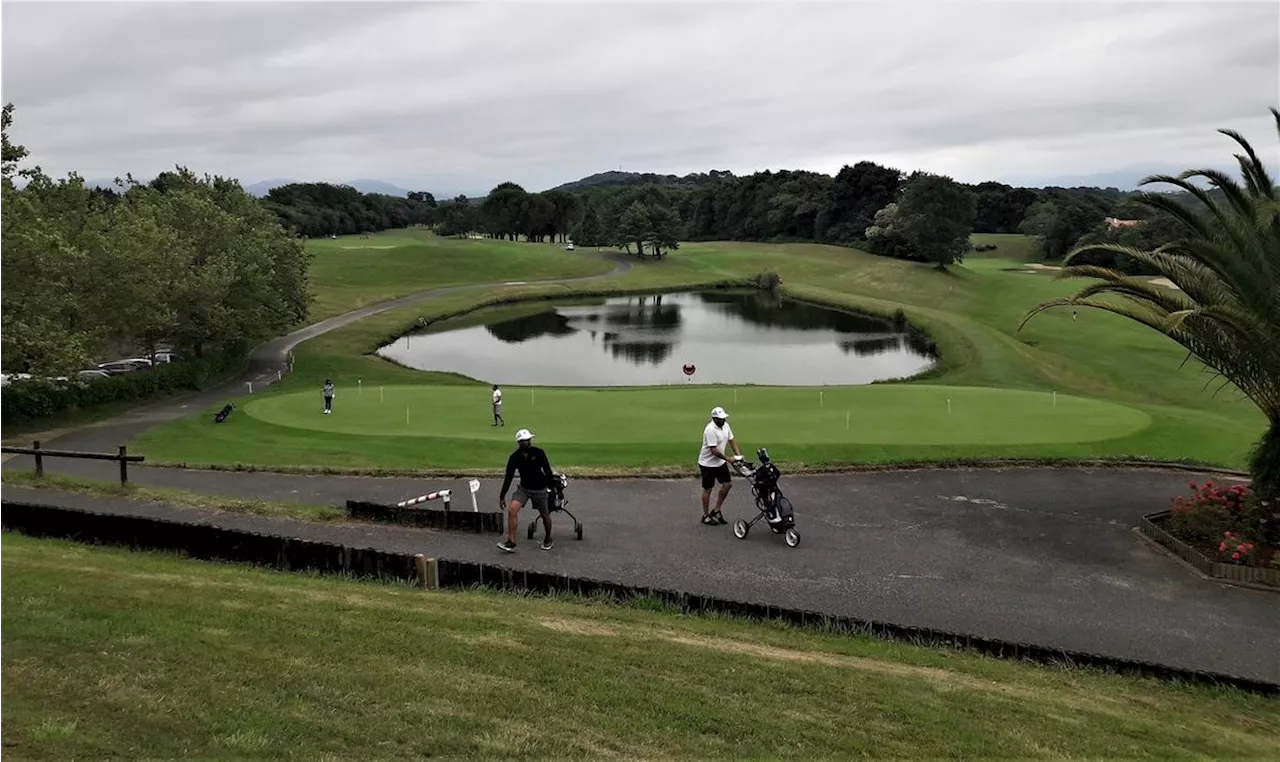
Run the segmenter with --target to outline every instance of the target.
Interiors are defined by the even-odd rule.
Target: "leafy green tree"
[[[6,103],[0,115],[0,174],[5,182],[12,182],[12,175],[18,172],[18,163],[28,156],[28,150],[23,146],[10,143],[9,132],[13,118],[14,104]]]
[[[1048,300],[1029,312],[1022,325],[1044,310],[1062,306],[1094,308],[1125,317],[1166,335],[1238,389],[1258,406],[1268,421],[1268,429],[1251,454],[1250,468],[1254,486],[1263,496],[1280,497],[1280,193],[1264,164],[1248,141],[1233,130],[1219,130],[1240,145],[1244,155],[1237,155],[1243,184],[1217,169],[1190,170],[1177,176],[1159,175],[1147,178],[1143,184],[1162,183],[1176,187],[1200,203],[1199,209],[1166,194],[1143,193],[1137,200],[1151,210],[1169,215],[1181,228],[1181,237],[1152,251],[1110,244],[1089,245],[1071,252],[1059,277],[1098,280],[1071,297]],[[1081,258],[1093,252],[1123,254],[1176,284],[1174,290],[1100,266],[1079,264]],[[1200,177],[1220,192],[1216,197],[1192,182]],[[1272,108],[1278,134],[1280,130],[1280,111]]]
[[[639,200],[632,202],[625,210],[619,220],[615,235],[617,243],[635,243],[637,247],[637,253],[643,256],[645,239],[649,237],[651,226],[648,208]]]
[[[947,266],[962,259],[970,245],[975,207],[973,198],[969,191],[948,177],[925,173],[915,173],[907,183],[898,206],[896,226],[901,236],[922,260],[935,263],[938,270],[945,270]]]
[[[648,209],[648,228],[644,238],[654,256],[660,259],[664,256],[664,250],[675,250],[679,248],[679,241],[683,233],[683,226],[677,212],[669,206],[656,206]]]
[[[603,246],[608,242],[604,233],[599,213],[595,204],[586,204],[581,220],[572,231],[572,239],[576,244],[584,246]]]

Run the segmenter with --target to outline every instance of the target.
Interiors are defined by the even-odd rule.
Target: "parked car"
[[[23,380],[27,380],[32,378],[32,374],[19,373],[17,374],[0,374],[0,386],[8,386],[12,381]]]
[[[155,364],[166,364],[180,361],[181,357],[171,351],[165,351],[163,352],[157,352],[155,356]]]
[[[106,371],[94,369],[96,370],[85,370],[77,371],[76,375],[87,380],[92,380],[98,378],[108,378],[112,375]]]
[[[149,359],[143,358],[130,358],[99,364],[96,368],[112,375],[118,375],[135,371],[144,368],[151,367],[152,363]]]

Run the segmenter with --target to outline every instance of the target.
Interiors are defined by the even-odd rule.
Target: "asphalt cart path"
[[[733,537],[731,525],[701,526],[696,480],[575,480],[568,485],[569,509],[583,522],[584,540],[575,540],[565,514],[553,514],[555,549],[545,552],[524,538],[531,512],[522,510],[518,552],[508,556],[495,547],[499,536],[430,531],[348,521],[320,524],[6,487],[4,497],[174,517],[197,516],[219,524],[462,560],[484,560],[537,571],[560,573],[938,629],[1280,682],[1280,654],[1274,646],[1280,627],[1280,594],[1232,586],[1201,578],[1138,536],[1133,528],[1141,514],[1161,509],[1184,488],[1188,475],[1150,470],[1043,469],[906,470],[902,471],[783,478],[782,485],[795,504],[802,541],[794,550],[759,523],[743,541]],[[455,489],[454,510],[471,510],[465,481],[204,472],[138,468],[136,481],[203,492],[339,505],[349,498],[389,503],[443,488]],[[750,517],[747,486],[738,480],[726,507],[726,518]],[[481,510],[497,510],[497,480],[483,480],[477,499]]]

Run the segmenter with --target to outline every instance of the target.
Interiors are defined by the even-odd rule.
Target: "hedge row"
[[[40,379],[13,380],[0,394],[0,414],[6,423],[26,422],[72,411],[90,409],[107,403],[145,400],[160,393],[202,389],[229,373],[243,368],[247,360],[247,346],[241,344],[212,355],[157,366],[107,378],[83,379],[62,382]]]

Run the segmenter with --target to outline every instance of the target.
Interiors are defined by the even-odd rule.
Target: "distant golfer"
[[[739,460],[742,456],[731,429],[727,423],[728,414],[723,408],[716,406],[711,412],[711,420],[705,427],[698,462],[701,473],[702,494],[701,499],[703,516],[700,522],[706,525],[720,525],[728,523],[722,514],[722,506],[731,488],[731,479],[728,463],[727,448],[731,446]],[[709,510],[711,490],[717,481],[721,484],[714,512]]]
[[[531,501],[543,520],[545,534],[541,549],[550,551],[553,546],[551,535],[551,521],[548,502],[550,488],[554,474],[544,451],[532,445],[533,433],[526,429],[521,429],[516,433],[517,448],[509,457],[498,503],[507,508],[507,539],[497,545],[502,550],[509,553],[515,552],[518,523],[518,512],[523,505]],[[517,470],[519,474],[519,483],[510,503],[506,504],[506,495]]]
[[[336,388],[330,379],[326,379],[323,386],[324,406],[325,404],[324,414],[328,415],[331,414],[332,408],[332,402]]]
[[[494,384],[492,390],[492,409],[494,421],[492,426],[505,426],[505,422],[502,416],[502,392],[498,385]]]

